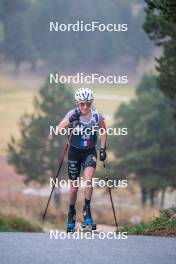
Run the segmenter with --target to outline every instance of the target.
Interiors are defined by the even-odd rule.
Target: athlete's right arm
[[[74,122],[79,121],[80,115],[80,111],[77,110],[79,109],[76,109],[72,110],[66,114],[66,115],[58,125],[58,129],[66,128],[66,127]]]
[[[63,128],[66,128],[70,123],[68,119],[67,118],[63,118],[65,119],[62,119],[60,123],[58,124],[58,128],[59,130]]]

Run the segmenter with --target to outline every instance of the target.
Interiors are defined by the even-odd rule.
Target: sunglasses
[[[90,107],[92,103],[90,102],[82,103],[84,102],[78,102],[78,104],[80,107],[84,107],[85,106]]]

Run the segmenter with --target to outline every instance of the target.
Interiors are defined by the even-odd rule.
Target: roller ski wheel
[[[67,226],[67,233],[74,233],[75,231],[75,229],[73,228],[68,228]]]
[[[76,212],[74,209],[73,211],[69,211],[68,214],[67,224],[66,225],[67,233],[72,232],[76,231],[75,230],[75,224]]]
[[[81,224],[81,230],[85,232],[88,232],[86,231],[90,232],[94,230],[96,230],[96,225],[97,224],[93,223],[93,218],[92,220],[91,214],[90,205],[84,205],[83,212],[83,216],[84,220]]]
[[[96,224],[94,224],[94,223],[90,225],[89,223],[89,225],[84,223],[83,221],[81,224],[81,231],[84,232],[91,232],[96,230]]]

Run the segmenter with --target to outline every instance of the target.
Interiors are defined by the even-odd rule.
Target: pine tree
[[[39,90],[39,96],[35,98],[34,107],[35,105],[35,113],[31,114],[24,114],[21,119],[20,123],[20,127],[21,139],[18,141],[12,137],[8,145],[9,161],[15,168],[18,173],[25,175],[25,182],[33,181],[37,181],[41,183],[45,183],[50,177],[54,177],[58,167],[59,157],[63,151],[63,147],[65,143],[66,138],[60,135],[50,135],[50,126],[56,126],[70,108],[71,108],[72,94],[69,88],[62,84],[57,85],[49,84],[48,80],[43,87]]]
[[[159,73],[158,77],[158,81],[159,87],[168,98],[170,98],[175,114],[176,118],[176,77],[175,79],[176,73],[176,51],[175,53],[176,47],[176,4],[175,0],[146,0],[147,5],[146,12],[146,20],[144,25],[144,29],[148,35],[149,35],[150,39],[154,41],[155,45],[163,47],[163,54],[157,60],[157,65],[156,67]]]
[[[122,105],[117,112],[115,116],[115,127],[121,128],[128,127],[128,136],[118,136],[118,139],[112,139],[112,149],[117,160],[114,166],[114,175],[120,175],[125,177],[133,174],[134,179],[139,183],[142,193],[142,201],[145,205],[146,196],[150,196],[150,200],[152,207],[154,204],[154,198],[158,191],[162,190],[164,192],[167,187],[171,187],[176,188],[176,179],[174,171],[176,170],[176,152],[175,147],[176,141],[176,137],[171,108],[167,100],[157,87],[155,78],[151,76],[144,76],[137,90],[137,98],[127,105]],[[150,88],[148,85],[150,82]]]

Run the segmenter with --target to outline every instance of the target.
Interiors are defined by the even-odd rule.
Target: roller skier
[[[96,226],[92,219],[91,210],[91,200],[93,189],[91,181],[96,169],[97,153],[96,149],[97,139],[97,128],[101,128],[106,133],[101,133],[101,145],[99,151],[99,157],[100,161],[105,161],[106,157],[106,141],[107,139],[105,122],[103,117],[97,110],[92,107],[92,104],[94,100],[93,92],[88,88],[79,88],[75,93],[76,108],[71,110],[66,114],[64,118],[58,125],[59,129],[63,128],[67,128],[72,125],[79,129],[79,133],[72,133],[69,143],[68,156],[68,171],[69,179],[72,180],[69,195],[69,205],[67,221],[66,228],[67,226],[67,232],[71,232],[75,229],[76,212],[75,205],[76,203],[78,187],[73,183],[80,177],[81,166],[83,170],[83,177],[86,182],[86,186],[84,188],[84,193],[85,199],[83,209],[83,219],[82,228],[90,228],[91,230],[95,230]]]

